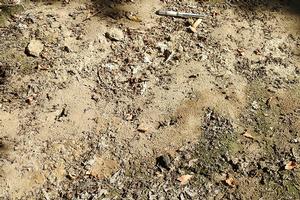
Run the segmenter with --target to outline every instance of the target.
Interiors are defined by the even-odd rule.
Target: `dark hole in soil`
[[[4,84],[5,83],[6,75],[6,71],[4,69],[0,68],[0,85]]]
[[[1,65],[1,62],[0,65],[0,85],[6,84],[5,83],[7,79],[9,74],[8,71],[8,67],[4,65]]]

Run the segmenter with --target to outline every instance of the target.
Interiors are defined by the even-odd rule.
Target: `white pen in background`
[[[171,11],[167,11],[160,10],[156,11],[157,16],[158,15],[165,16],[177,17],[188,18],[200,18],[208,16],[204,14],[186,13],[182,12]]]

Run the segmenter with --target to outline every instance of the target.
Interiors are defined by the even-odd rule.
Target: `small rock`
[[[162,42],[158,42],[160,43],[156,43],[158,44],[156,45],[160,52],[162,53],[166,52],[164,51],[167,50],[169,48],[168,45]]]
[[[294,143],[299,143],[299,139],[297,138],[293,139],[289,142]]]
[[[137,129],[139,132],[147,132],[149,130],[149,126],[146,125],[148,124],[142,123],[140,124],[139,125]]]
[[[43,194],[46,200],[50,200],[49,194],[44,190],[46,189],[42,189]]]
[[[115,28],[114,28],[109,31],[105,33],[105,36],[111,40],[114,41],[122,41],[124,39],[124,35],[122,30]]]
[[[184,194],[182,193],[180,193],[179,198],[181,200],[185,200]]]
[[[167,169],[170,169],[171,161],[170,156],[168,155],[163,155],[159,156],[156,160],[157,166]]]
[[[32,105],[33,101],[34,101],[34,97],[32,96],[31,96],[27,97],[27,99],[25,101],[27,104]]]
[[[201,56],[201,60],[204,61],[208,59],[208,55],[204,54]]]
[[[149,64],[152,63],[150,55],[145,53],[144,57],[144,61],[142,62],[147,63]]]
[[[225,181],[226,184],[232,187],[235,187],[237,184],[237,180],[236,179],[232,177],[228,177]]]
[[[105,67],[110,70],[114,70],[119,68],[119,65],[115,63],[107,63],[106,62]]]
[[[118,170],[119,166],[117,162],[113,160],[105,158],[100,157],[96,157],[95,156],[94,161],[89,161],[92,163],[91,168],[89,172],[92,176],[99,179],[103,179],[111,176]]]
[[[251,104],[253,109],[256,110],[259,108],[258,102],[257,101],[253,101],[252,104]]]
[[[40,40],[36,40],[34,39],[32,40],[31,40],[29,44],[28,44],[26,48],[25,53],[30,56],[38,57],[42,51],[44,47],[44,45]]]
[[[139,66],[131,66],[132,72],[132,74],[136,74],[141,71],[141,67]]]

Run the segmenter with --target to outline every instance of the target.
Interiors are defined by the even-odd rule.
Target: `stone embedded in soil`
[[[139,125],[137,129],[139,132],[146,132],[150,129],[149,128],[146,124],[143,123]]]
[[[105,36],[111,40],[114,41],[122,41],[124,38],[124,34],[122,30],[120,29],[114,28],[105,33]]]
[[[137,128],[138,131],[141,132],[150,132],[154,130],[154,128],[151,124],[145,123],[140,123]]]
[[[253,109],[256,110],[259,108],[258,102],[257,101],[253,101],[252,104],[251,104]]]
[[[160,52],[163,53],[165,53],[163,52],[169,48],[167,44],[160,42],[158,43],[156,44],[158,45],[156,45]]]
[[[93,163],[89,172],[90,174],[96,178],[101,179],[103,179],[109,177],[118,170],[119,166],[117,162],[113,160],[100,157],[96,157],[93,161]]]
[[[119,68],[119,65],[115,63],[109,63],[105,64],[105,67],[110,70],[115,70]]]
[[[151,58],[151,56],[149,54],[145,53],[144,57],[144,61],[143,62],[148,64],[152,63]]]
[[[36,40],[34,39],[32,40],[31,40],[29,44],[27,46],[25,51],[27,55],[31,56],[38,57],[42,51],[44,47],[44,45],[40,40]]]

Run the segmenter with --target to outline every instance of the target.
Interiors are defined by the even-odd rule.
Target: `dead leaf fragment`
[[[189,26],[189,29],[194,33],[198,32],[197,31],[197,29],[192,26]]]
[[[237,182],[234,178],[230,177],[226,179],[225,182],[226,184],[232,187],[235,187],[237,184]]]
[[[142,20],[137,16],[131,13],[126,13],[126,16],[129,20],[137,22],[142,22]]]
[[[188,183],[189,181],[193,176],[191,175],[183,175],[177,178],[177,180],[181,183],[179,184],[184,185]]]
[[[250,139],[254,139],[254,138],[250,133],[246,132],[242,135],[245,137]]]
[[[200,24],[202,21],[202,19],[197,19],[193,24],[192,26],[196,29]]]
[[[297,168],[297,163],[294,161],[290,161],[285,165],[285,169],[288,170],[292,170],[296,168]]]
[[[191,25],[193,26],[189,26],[189,28],[192,32],[196,33],[197,32],[197,28],[200,24],[202,21],[202,19],[198,19]]]

